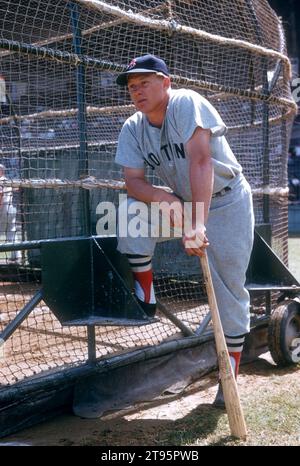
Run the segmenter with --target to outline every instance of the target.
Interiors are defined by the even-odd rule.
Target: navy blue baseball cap
[[[131,61],[124,72],[119,75],[116,80],[117,84],[122,86],[127,85],[128,74],[139,73],[160,73],[166,76],[169,76],[169,71],[167,66],[165,62],[161,59],[151,54],[147,54],[136,58]]]

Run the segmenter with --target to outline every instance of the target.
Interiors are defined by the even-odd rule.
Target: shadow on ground
[[[171,394],[167,392],[160,397],[153,400],[116,413],[109,413],[101,419],[82,419],[69,414],[63,415],[45,423],[23,431],[0,441],[0,445],[9,442],[18,442],[29,445],[52,445],[73,446],[78,445],[87,446],[91,445],[100,446],[160,446],[167,445],[172,446],[205,444],[207,437],[216,431],[220,420],[223,425],[227,426],[227,416],[225,411],[215,408],[211,405],[217,389],[217,373],[215,372],[189,385],[181,394]],[[270,357],[266,359],[260,358],[253,362],[242,366],[239,381],[239,389],[243,403],[247,403],[247,393],[255,393],[255,384],[259,387],[269,387],[269,381],[276,378],[278,384],[278,377],[299,372],[299,366],[293,366],[286,368],[279,368],[275,366]],[[224,435],[212,437],[207,444],[212,445],[223,445],[232,444],[233,439],[230,435],[229,428],[221,430]]]

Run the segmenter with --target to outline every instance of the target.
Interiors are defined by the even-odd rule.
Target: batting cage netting
[[[290,91],[291,66],[287,56],[282,24],[266,0],[120,0],[116,1],[82,0],[70,2],[63,0],[0,0],[0,151],[2,204],[0,214],[0,327],[2,338],[0,368],[0,392],[26,381],[82,365],[89,359],[90,337],[95,339],[95,359],[105,361],[112,356],[121,356],[139,348],[151,351],[159,344],[181,338],[182,334],[176,325],[162,314],[158,321],[141,325],[115,323],[103,325],[67,325],[56,310],[59,294],[62,302],[74,293],[74,303],[92,279],[80,270],[90,264],[77,263],[78,277],[68,274],[68,256],[76,253],[76,239],[97,236],[98,206],[101,201],[112,201],[117,207],[120,194],[125,193],[122,171],[114,162],[118,134],[126,118],[134,112],[127,90],[116,86],[115,77],[133,58],[150,52],[165,59],[169,67],[174,88],[186,87],[202,94],[217,108],[228,128],[228,139],[252,187],[257,225],[270,224],[272,247],[287,266],[287,239],[287,154],[291,127],[297,108]],[[198,259],[187,257],[179,240],[158,245],[154,259],[156,294],[181,322],[193,332],[197,330],[208,310]],[[108,304],[115,289],[108,279],[104,286]],[[161,186],[161,181],[153,176],[149,167],[148,178],[154,185]],[[93,260],[97,260],[98,245],[93,245]],[[264,310],[253,306],[253,313],[263,314]],[[43,282],[44,277],[49,289],[44,295]],[[41,251],[44,244],[48,248],[43,259]],[[68,250],[67,239],[75,246]],[[64,295],[65,281],[69,295]],[[56,282],[61,279],[62,292]]]

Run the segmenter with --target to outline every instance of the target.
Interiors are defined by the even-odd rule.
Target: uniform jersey
[[[137,112],[126,120],[120,133],[115,161],[122,166],[132,168],[142,168],[146,165],[168,186],[172,189],[175,194],[187,201],[191,201],[192,197],[189,174],[189,163],[186,150],[186,144],[192,136],[197,127],[211,130],[211,151],[214,170],[214,179],[213,194],[229,185],[231,180],[243,170],[237,161],[225,137],[227,129],[218,112],[206,99],[194,91],[185,89],[171,90],[166,113],[162,127],[158,128],[151,125],[146,116],[141,112]]]

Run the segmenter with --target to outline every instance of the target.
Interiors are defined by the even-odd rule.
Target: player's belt
[[[212,196],[212,198],[219,197],[223,196],[224,195],[228,192],[231,191],[231,187],[228,186],[224,188],[216,193],[215,192]]]

